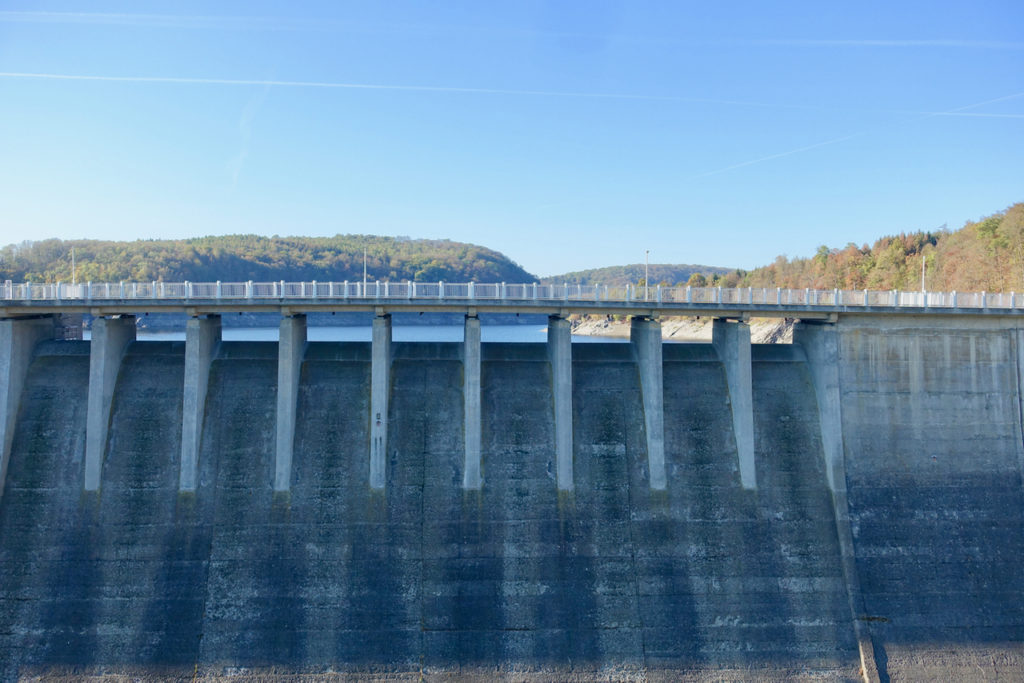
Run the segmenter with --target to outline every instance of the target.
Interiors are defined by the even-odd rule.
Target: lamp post
[[[645,250],[645,288],[644,297],[645,301],[648,300],[649,282],[649,250]]]

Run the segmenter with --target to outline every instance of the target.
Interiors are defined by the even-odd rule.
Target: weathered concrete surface
[[[741,481],[745,488],[757,488],[757,472],[755,462],[755,437],[753,413],[751,380],[751,349],[749,325],[743,322],[734,322],[716,319],[713,324],[713,345],[722,361],[726,374]]]
[[[276,454],[274,491],[288,491],[290,487],[295,434],[296,408],[301,366],[305,351],[306,341],[306,317],[302,315],[282,317],[279,328],[277,394],[276,428],[275,432]]]
[[[553,316],[549,319],[547,348],[550,366],[553,397],[557,483],[559,490],[570,491],[574,488],[572,378],[572,359],[571,326],[568,320],[561,317]]]
[[[948,320],[932,326],[907,319],[840,326],[840,376],[847,483],[854,545],[866,612],[882,680],[1024,680],[1024,494],[1020,466],[1021,441],[1016,331],[999,323],[964,325]]]
[[[482,484],[481,459],[481,339],[480,319],[476,316],[466,316],[464,326],[463,363],[464,447],[463,487],[467,489],[479,489]]]
[[[631,320],[630,339],[636,356],[643,393],[643,410],[645,425],[646,444],[651,488],[657,490],[664,490],[666,486],[664,431],[664,400],[663,377],[662,330],[660,321],[636,317]]]
[[[829,485],[814,362],[822,355],[799,346],[752,346],[750,372],[758,488],[746,489],[741,478],[726,370],[712,344],[663,346],[666,489],[651,490],[640,366],[628,344],[578,344],[571,349],[574,490],[559,491],[553,380],[548,351],[543,344],[482,344],[480,370],[482,488],[465,489],[465,350],[460,343],[390,344],[386,485],[374,488],[366,476],[372,394],[371,343],[308,343],[299,371],[290,491],[275,491],[278,345],[223,342],[211,364],[196,490],[178,492],[185,350],[181,343],[131,342],[116,384],[100,492],[81,494],[90,343],[41,343],[25,380],[0,515],[0,677],[246,680],[864,680],[849,592],[850,567],[859,580],[880,680],[1020,678],[1022,493],[1016,330],[876,330],[839,327],[837,356],[844,451],[835,481],[849,488],[848,538],[843,539],[843,501]],[[921,432],[904,414],[925,419]]]

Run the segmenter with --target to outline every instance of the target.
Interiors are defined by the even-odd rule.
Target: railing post
[[[924,308],[928,308],[929,304],[928,303],[928,292],[926,291],[922,293],[923,295],[923,306]]]
[[[720,306],[722,303],[722,286],[718,286],[717,291],[717,302]]]
[[[184,286],[184,296],[187,301],[190,297],[191,293],[191,289],[189,281],[185,281]]]
[[[415,284],[411,280],[407,280],[406,297],[408,299],[414,298],[414,290]]]
[[[834,292],[834,305],[841,305],[841,293],[839,289],[835,287]]]
[[[246,298],[251,300],[254,296],[253,287],[253,281],[246,281],[245,290],[245,294]]]
[[[656,302],[660,304],[661,302],[662,304],[662,289],[660,284],[656,286]]]
[[[982,290],[981,297],[981,307],[983,308],[987,308],[987,292],[983,291]]]
[[[343,289],[342,298],[347,300],[348,296],[349,284],[347,280],[345,280],[343,284]]]
[[[688,304],[692,303],[692,293],[691,286],[687,285],[686,290],[686,303],[689,303]]]
[[[278,283],[280,284],[280,297],[278,298],[284,298],[285,294],[285,282],[286,281],[282,280]]]
[[[894,289],[893,292],[894,301],[893,304],[897,308],[900,304],[900,295],[899,290]]]
[[[537,298],[537,283],[535,282],[533,283],[532,292],[532,297],[535,301]]]
[[[866,307],[870,306],[869,305],[869,290],[865,288],[863,291],[864,300],[863,301],[863,305]]]
[[[752,287],[748,287],[748,304],[751,305],[753,304],[753,291]]]
[[[59,281],[56,283],[55,298],[58,303],[61,301],[61,283]]]
[[[631,291],[632,287],[631,284],[627,283],[626,288],[625,299],[627,303],[631,301]]]
[[[1011,309],[1016,307],[1015,298],[1015,292],[1011,292],[1011,306],[1010,304]]]
[[[952,305],[953,309],[958,307],[957,296],[957,292],[954,290],[952,293]]]
[[[506,298],[506,283],[501,281],[500,286],[500,298],[503,302]]]
[[[568,283],[563,283],[563,299],[564,301],[568,301],[569,297],[568,290],[569,292]]]
[[[120,281],[119,282],[119,298],[123,300],[125,297],[125,292],[124,281],[122,280]]]
[[[220,280],[219,280],[217,281],[216,282],[216,297],[219,301],[222,297],[222,285]]]
[[[777,305],[781,306],[782,302],[782,298],[781,293],[782,292],[781,288],[777,287],[776,290],[776,305]]]
[[[162,280],[159,284],[160,294],[160,298],[165,298],[166,293],[165,292],[165,284]],[[152,282],[154,294],[156,289],[156,282]]]
[[[438,291],[438,298],[442,300],[444,299],[444,283],[443,281],[439,281],[438,286],[439,284]]]
[[[468,284],[468,295],[469,299],[475,299],[475,289],[474,282],[470,281]]]

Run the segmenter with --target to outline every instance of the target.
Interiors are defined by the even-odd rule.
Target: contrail
[[[490,95],[574,98],[685,103],[819,111],[832,111],[837,108],[795,103],[774,103],[740,100],[643,94],[561,91],[396,84],[383,84],[255,79],[235,79],[182,77],[82,75],[26,72],[0,72],[0,78],[130,83],[249,86],[322,89],[339,89]],[[929,116],[965,116],[981,118],[1024,118],[1024,114],[960,113],[966,109],[1019,96],[1014,95],[943,112],[924,112],[900,110],[862,110],[884,113]]]

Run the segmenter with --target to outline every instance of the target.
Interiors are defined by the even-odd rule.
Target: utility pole
[[[645,288],[644,297],[645,301],[648,300],[649,278],[649,250],[645,250]]]

